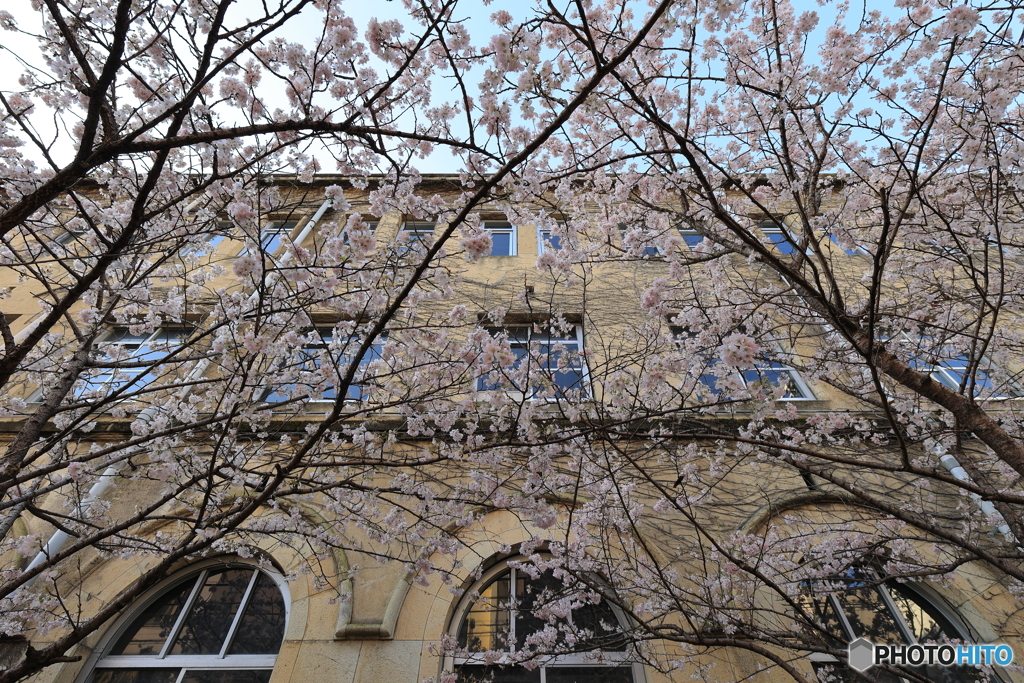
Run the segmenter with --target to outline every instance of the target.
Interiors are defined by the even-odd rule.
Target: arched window
[[[179,577],[151,599],[142,603],[141,609],[131,612],[116,625],[89,678],[90,683],[268,683],[284,635],[287,613],[281,577],[251,566],[218,562]]]
[[[882,580],[869,568],[854,568],[835,580],[809,585],[811,611],[817,621],[825,626],[830,647],[844,650],[850,641],[862,637],[876,644],[970,642],[964,628],[956,623],[958,619],[948,610],[940,607],[911,585],[891,580]],[[935,683],[986,683],[996,680],[979,669],[971,667],[925,666],[915,668],[918,674]],[[864,680],[851,670],[827,656],[812,656],[812,661],[820,679],[840,683]],[[882,683],[901,683],[903,679],[885,671],[872,669],[868,673]]]
[[[475,683],[485,681],[496,683],[639,683],[634,673],[634,665],[628,661],[626,640],[622,637],[622,622],[610,604],[603,600],[595,601],[567,589],[550,571],[531,573],[514,565],[526,560],[521,557],[494,567],[465,595],[453,620],[453,631],[460,649],[460,656],[448,659],[448,663],[458,675],[460,682]],[[554,649],[562,654],[541,658],[540,665],[532,670],[509,663],[512,653],[532,648],[535,639],[549,624],[557,628]],[[495,655],[483,653],[509,653],[495,660]]]

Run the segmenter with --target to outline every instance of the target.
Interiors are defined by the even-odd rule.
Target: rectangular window
[[[517,254],[517,249],[516,228],[511,223],[502,221],[485,221],[484,228],[490,233],[492,240],[492,245],[491,256],[513,256]]]
[[[215,252],[219,245],[224,241],[234,225],[229,221],[222,221],[218,220],[214,225],[211,232],[201,236],[198,241],[188,244],[180,250],[179,254],[183,257],[209,255]]]
[[[501,328],[488,328],[488,333],[496,337],[505,337],[515,360],[510,366],[493,371],[479,378],[477,386],[480,391],[518,391],[531,397],[546,398],[564,398],[568,391],[582,397],[588,396],[585,368],[580,354],[582,350],[582,331],[580,326],[575,326],[571,333],[566,335],[548,330],[536,331],[530,325]]]
[[[781,221],[765,220],[758,223],[758,227],[768,240],[781,255],[793,255],[797,253],[797,245],[799,241],[789,230],[785,228]]]
[[[965,354],[957,354],[947,359],[942,359],[935,363],[912,360],[909,364],[920,371],[928,373],[934,380],[956,392],[969,390],[969,376],[970,358]],[[984,393],[993,398],[1008,398],[1017,394],[1017,392],[1008,392],[1004,386],[996,388],[989,371],[983,368],[989,365],[983,358],[981,363],[976,363],[973,378],[974,395]]]
[[[766,360],[757,360],[754,368],[737,373],[744,387],[748,387],[755,382],[765,382],[773,386],[785,386],[785,392],[782,397],[783,400],[813,400],[815,397],[800,375],[798,371],[778,361]],[[716,397],[722,393],[722,388],[717,385],[720,379],[713,371],[719,360],[709,352],[705,360],[707,372],[700,377],[700,382],[709,389]],[[692,335],[679,327],[673,326],[669,329],[675,339],[682,340]]]
[[[867,250],[856,244],[852,249],[848,249],[841,246],[838,239],[835,235],[829,235],[829,239],[847,255],[866,255],[868,254]]]
[[[684,242],[691,251],[695,249],[703,241],[704,237],[694,230],[680,226],[678,229],[681,236]]]
[[[337,375],[346,373],[351,362],[361,343],[357,337],[341,337],[335,344],[332,328],[317,328],[313,341],[306,343],[281,364],[278,371],[290,379],[287,383],[264,389],[262,400],[269,403],[278,403],[297,398],[305,398],[316,401],[333,401],[338,397],[335,385]],[[373,361],[381,358],[383,344],[375,342],[358,362],[357,381]],[[346,393],[346,399],[356,401],[368,398],[366,385],[356,381],[349,386]]]
[[[644,243],[644,239],[639,233],[634,233],[634,236],[627,240],[627,236],[630,232],[629,226],[623,223],[619,223],[619,228],[624,250],[631,255],[637,255],[643,257],[649,257],[661,255],[660,249],[655,245],[650,243],[649,239]]]
[[[261,233],[261,237],[260,246],[262,251],[268,255],[273,255],[280,247],[282,238],[290,234],[298,224],[298,220],[289,220],[285,221],[275,221],[268,224]]]
[[[429,247],[432,243],[436,225],[434,222],[418,222],[408,221],[404,223],[400,233],[400,251],[403,252],[413,249]]]
[[[109,393],[130,385],[133,391],[146,386],[157,378],[153,368],[174,351],[180,347],[187,334],[184,329],[162,328],[150,334],[133,334],[126,328],[116,328],[97,344],[93,352],[93,362],[100,366],[83,375],[84,383],[77,384],[74,393],[78,397],[95,392]]]
[[[553,234],[550,230],[538,230],[538,241],[539,253],[542,254],[546,251],[551,250],[562,250],[561,237]]]

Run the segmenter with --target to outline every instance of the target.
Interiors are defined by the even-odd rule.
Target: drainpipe
[[[102,496],[112,484],[123,464],[120,463],[109,467],[103,472],[84,498],[76,508],[76,514],[80,514],[90,505]],[[30,571],[58,553],[70,537],[65,531],[58,530],[50,538],[46,544],[30,563],[25,571]],[[331,205],[329,198],[321,205],[296,238],[294,244],[299,245],[306,239],[319,220]],[[198,380],[205,372],[211,361],[203,358],[188,375],[187,381]],[[148,423],[156,414],[158,406],[150,406],[142,411],[136,419]],[[179,393],[180,399],[186,398],[195,386],[190,384]],[[34,583],[35,577],[25,585],[30,586]],[[250,298],[250,302],[256,298],[256,292]],[[199,199],[188,208],[198,204]]]
[[[980,508],[984,514],[1002,521],[1002,523],[996,528],[1009,540],[1014,541],[1010,527],[991,501],[982,500],[980,496],[976,493],[970,493],[971,497],[977,501]],[[974,483],[966,471],[964,470],[955,457],[949,454],[945,454],[940,457],[941,463],[956,479],[970,483]]]

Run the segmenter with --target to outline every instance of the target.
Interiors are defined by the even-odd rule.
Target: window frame
[[[749,388],[750,384],[757,380],[748,379],[746,374],[754,372],[763,373],[767,371],[779,373],[787,373],[790,379],[801,392],[802,396],[794,396],[784,397],[774,400],[781,401],[814,401],[818,399],[798,370],[780,361],[755,359],[754,368],[746,370],[737,370],[733,371],[745,388]],[[677,345],[680,340],[688,337],[689,333],[682,326],[670,325],[669,330],[670,335]],[[696,381],[704,386],[716,396],[720,394],[721,390],[715,391],[713,387],[705,381],[705,377],[714,377],[713,373],[705,372]],[[711,363],[706,369],[711,370],[715,363]]]
[[[683,225],[678,225],[677,229],[682,240],[688,251],[694,252],[700,244],[704,241],[705,237],[695,230],[691,228],[684,227]],[[692,238],[696,238],[695,242],[691,243]]]
[[[582,325],[578,323],[573,324],[575,339],[553,336],[549,333],[534,333],[534,323],[510,324],[499,327],[489,326],[484,328],[492,338],[504,332],[511,348],[525,347],[529,356],[530,346],[536,343],[554,345],[560,343],[576,344],[576,351],[579,363],[579,380],[571,390],[579,392],[581,400],[589,400],[593,398],[593,392],[590,385],[589,368],[583,355],[585,347]],[[553,402],[565,399],[564,391],[555,391],[555,395],[548,397],[538,396],[538,391],[524,391],[518,388],[503,389],[499,387],[486,387],[484,383],[488,375],[485,373],[474,379],[474,388],[476,392],[484,393],[491,392],[503,392],[507,394],[521,396],[529,400],[542,400]],[[520,340],[507,332],[513,329],[528,329],[527,340]],[[553,369],[550,364],[550,353],[548,353],[548,362],[544,369],[553,373],[569,371],[559,371],[556,365]]]
[[[966,378],[970,362],[965,353],[958,355],[956,359],[965,358],[962,365],[954,364],[954,359],[935,358],[940,362],[934,363],[929,361],[926,354],[920,354],[909,354],[908,365],[918,371],[926,374],[932,379],[951,391],[961,393],[960,384],[955,373]],[[995,389],[991,376],[991,370],[994,366],[983,354],[975,364],[975,377],[973,398],[977,398],[983,391]],[[1020,398],[1024,395],[1011,381],[1002,392],[986,396],[980,400],[1008,400]],[[917,337],[902,331],[898,336],[906,341],[911,350],[922,351],[921,346],[929,337],[927,335]],[[986,386],[980,385],[976,378],[979,373],[983,373],[986,379]],[[966,383],[963,388],[963,394],[966,398],[971,383]],[[883,344],[892,340],[888,338],[881,338]]]
[[[164,352],[160,360],[155,359],[150,366],[138,368],[117,368],[103,369],[103,374],[96,377],[96,381],[105,377],[101,383],[80,376],[76,383],[84,380],[88,383],[80,389],[73,387],[72,394],[78,399],[91,391],[110,386],[107,396],[120,390],[131,384],[134,391],[144,388],[160,378],[156,376],[146,382],[139,381],[139,377],[144,377],[164,359],[183,346],[190,330],[186,326],[159,326],[139,343],[136,351],[143,349],[156,340],[164,331],[176,333],[177,345]],[[100,340],[93,345],[93,353],[105,352],[104,347],[113,345],[124,346],[134,343],[125,341],[124,336],[134,337],[127,326],[114,326],[102,336]],[[140,358],[134,353],[121,361],[110,361],[114,363],[125,362]],[[118,339],[112,339],[121,329],[125,335]],[[131,375],[123,378],[113,379],[118,373]],[[101,370],[100,368],[94,368],[90,371]]]
[[[892,619],[906,645],[919,644],[918,640],[902,611],[891,595],[892,587],[897,581],[880,577],[874,569],[861,567],[852,569],[866,572],[862,581],[879,598]],[[903,587],[917,598],[914,602],[925,603],[941,616],[956,633],[947,635],[968,643],[974,643],[976,639],[971,629],[960,615],[938,595],[914,582],[904,582]],[[871,639],[871,635],[857,636],[849,617],[837,595],[840,589],[820,593],[833,613],[846,641],[850,642],[859,637]],[[830,654],[819,652],[807,652],[807,658],[813,665],[818,664],[834,666],[838,672],[845,666],[840,660]],[[994,670],[987,678],[988,683],[1001,683],[1003,679]],[[902,683],[908,683],[906,679],[896,674],[888,674]],[[841,577],[836,577],[833,582],[846,581]],[[984,683],[987,679],[979,678],[978,683]],[[812,598],[813,594],[809,593],[807,598]],[[820,680],[816,669],[815,676]]]
[[[797,256],[800,251],[799,245],[800,241],[797,236],[785,223],[782,219],[762,218],[757,219],[756,226],[768,241],[770,247],[783,256]],[[804,254],[813,254],[813,250],[809,245],[804,249]],[[781,241],[772,239],[772,235],[782,236]]]
[[[271,257],[280,250],[282,245],[281,241],[283,237],[288,236],[296,229],[301,222],[301,219],[276,219],[268,222],[266,226],[261,229],[259,247],[260,251]]]
[[[310,396],[292,399],[284,397],[278,400],[268,400],[275,395],[276,389],[273,385],[264,385],[258,392],[258,401],[269,406],[273,406],[282,404],[291,405],[306,403],[334,403],[338,400],[338,396],[317,398]],[[302,348],[306,349],[327,351],[335,336],[333,327],[317,326],[318,342],[304,343]],[[380,338],[372,343],[370,347],[359,363],[359,367],[363,368],[376,360],[381,359],[386,339]],[[366,402],[365,389],[361,384],[354,382],[348,387],[348,393],[344,399],[345,402],[361,403]],[[346,340],[360,339],[355,335],[345,335]],[[358,396],[350,396],[353,390],[358,392]],[[329,389],[336,394],[336,390],[333,386]],[[309,359],[312,360],[312,353]]]
[[[178,571],[145,592],[123,611],[105,632],[75,678],[73,683],[91,683],[97,669],[145,669],[180,668],[176,682],[188,671],[235,670],[253,670],[272,671],[287,637],[291,614],[291,597],[287,582],[282,574],[273,567],[235,559],[213,558],[192,564]],[[200,574],[221,568],[239,568],[252,569],[254,573],[247,587],[246,592],[234,615],[230,635],[235,632],[257,578],[262,574],[271,579],[278,590],[284,603],[284,636],[276,654],[230,655],[225,653],[232,641],[228,638],[218,655],[166,655],[162,658],[158,655],[106,655],[117,643],[126,630],[151,606],[171,591],[189,580],[197,581],[162,648],[163,655],[180,630],[184,617],[188,614],[196,593],[201,585]]]
[[[592,650],[543,658],[537,668],[539,672],[539,683],[545,683],[547,668],[591,667],[629,668],[633,679],[633,683],[645,683],[646,679],[642,664],[634,660],[633,646],[628,643],[624,650]],[[529,559],[522,555],[513,555],[494,563],[463,593],[449,621],[447,633],[457,641],[464,621],[473,605],[478,594],[506,571],[511,572],[510,583],[514,590],[516,568],[509,563],[520,563],[529,564]],[[456,671],[457,666],[487,666],[483,652],[468,652],[466,657],[447,654],[442,658],[442,671]],[[610,602],[603,601],[612,611],[621,628],[628,621],[617,606]],[[514,634],[515,610],[510,610],[509,629]],[[510,664],[504,655],[494,666],[520,666]],[[593,652],[601,652],[601,660],[595,660]],[[514,651],[514,642],[507,649],[509,655]],[[509,599],[514,599],[514,591]]]
[[[552,229],[547,229],[537,228],[537,237],[538,255],[543,255],[547,250],[556,251],[561,251],[563,248],[561,244],[561,237],[556,235],[552,235]],[[557,247],[552,240],[552,239],[557,240]]]
[[[406,235],[404,244],[400,243],[398,248],[401,253],[405,253],[415,250],[415,245],[421,245],[425,248],[430,248],[437,229],[437,223],[432,221],[403,221],[398,231],[396,236]],[[370,229],[376,233],[376,227]],[[377,224],[379,227],[379,218]]]
[[[516,225],[509,221],[505,220],[485,220],[482,227],[492,236],[492,252],[487,256],[518,256],[518,230]],[[508,254],[497,254],[493,253],[493,237],[497,234],[509,235],[509,239],[510,245]]]

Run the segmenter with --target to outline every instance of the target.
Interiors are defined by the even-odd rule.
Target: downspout
[[[124,463],[118,463],[107,468],[90,489],[87,495],[76,507],[76,515],[80,514],[107,491]],[[62,530],[57,530],[25,569],[27,573],[58,553],[70,536]],[[299,245],[306,239],[316,224],[331,205],[329,198],[322,204],[296,237],[294,244]],[[204,374],[210,363],[210,359],[202,359],[189,374],[186,381],[191,382],[197,380]],[[136,419],[148,423],[158,411],[158,406],[150,406],[142,411]],[[179,394],[180,399],[186,398],[195,386],[189,383]],[[26,583],[26,587],[31,586],[36,577]],[[257,296],[255,292],[250,298],[250,302]]]
[[[980,495],[976,493],[971,493],[970,496],[977,501],[982,512],[991,518],[995,518],[1003,522],[997,527],[1003,536],[1012,542],[1016,542],[1010,528],[1002,514],[997,510],[991,501],[982,500]],[[973,481],[953,455],[945,454],[940,457],[941,463],[956,479],[973,484]]]

